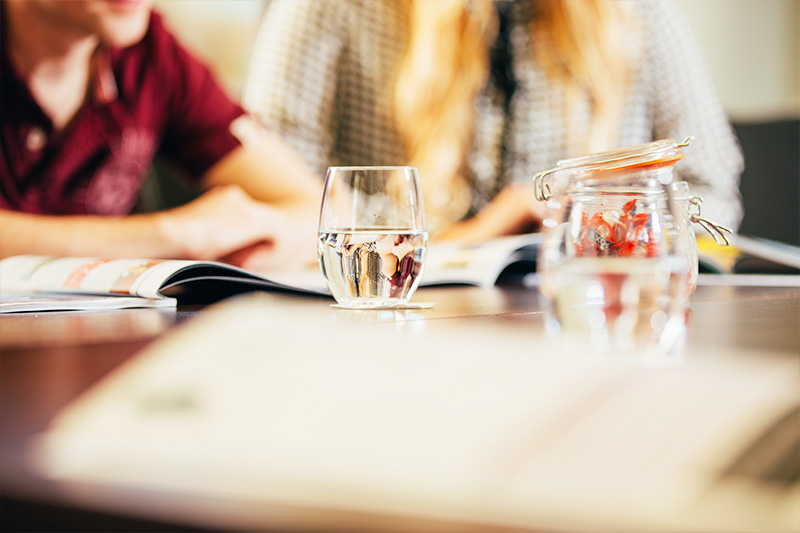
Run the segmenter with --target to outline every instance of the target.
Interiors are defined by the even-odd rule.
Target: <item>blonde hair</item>
[[[465,157],[473,140],[473,102],[488,76],[488,39],[494,7],[490,1],[473,2],[473,8],[468,10],[465,0],[410,0],[408,4],[410,35],[408,49],[399,69],[394,95],[395,122],[410,162],[419,168],[429,225],[432,229],[462,218],[470,206],[470,189],[464,177]]]
[[[538,3],[540,12],[533,22],[532,33],[535,39],[534,52],[537,61],[549,79],[564,90],[563,118],[565,143],[572,156],[588,152],[595,152],[612,148],[618,139],[626,93],[631,70],[638,49],[635,25],[625,3],[617,0],[543,0]],[[579,131],[573,121],[574,105],[581,100],[588,100],[592,107],[589,131]]]
[[[407,2],[410,32],[408,48],[398,70],[393,95],[395,122],[409,159],[420,171],[429,224],[433,232],[464,217],[470,207],[471,191],[465,176],[465,169],[474,134],[474,101],[489,76],[488,48],[494,37],[496,24],[493,0],[411,0]],[[633,58],[630,54],[631,22],[623,3],[616,0],[539,0],[531,30],[535,45],[535,57],[552,83],[563,89],[564,103],[565,144],[578,153],[611,148],[618,136],[625,91]],[[587,98],[592,107],[590,131],[576,131],[572,119],[576,103]]]

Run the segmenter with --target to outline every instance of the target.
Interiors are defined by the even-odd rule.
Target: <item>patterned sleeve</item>
[[[252,54],[250,70],[243,97],[243,104],[247,110],[269,127],[276,129],[314,169],[323,173],[328,164],[328,155],[333,142],[332,115],[335,96],[330,80],[335,80],[338,61],[346,42],[345,12],[350,5],[334,0],[271,0],[261,23]]]
[[[679,141],[691,134],[697,139],[686,151],[686,157],[675,167],[680,178],[690,183],[692,194],[701,196],[704,201],[702,209],[705,217],[734,229],[738,227],[743,215],[739,186],[739,181],[744,163],[740,147],[717,94],[701,49],[677,5],[671,0],[650,0],[643,4],[646,24],[644,35],[648,41],[646,46],[649,57],[644,58],[654,70],[654,139],[671,138]]]

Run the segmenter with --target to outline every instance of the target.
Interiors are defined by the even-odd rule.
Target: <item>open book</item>
[[[285,281],[270,278],[227,264],[209,261],[134,259],[64,258],[37,256],[15,256],[0,260],[0,313],[33,311],[107,309],[135,307],[164,307],[175,306],[178,298],[207,303],[235,294],[255,290],[276,290],[318,295],[327,293],[321,273],[308,272],[304,277],[284,275]]]
[[[257,290],[284,291],[312,295],[330,295],[324,279],[316,263],[298,271],[259,273],[212,261],[137,259],[60,258],[33,256],[17,256],[0,260],[0,313],[51,310],[175,306],[176,300],[209,303],[235,294]],[[540,232],[496,238],[486,242],[475,244],[433,242],[429,246],[420,286],[467,285],[490,287],[500,284],[535,285],[536,258],[543,239]],[[800,273],[800,249],[786,245],[735,235],[731,247],[721,247],[703,237],[698,239],[701,272],[720,274],[745,273]]]
[[[434,242],[429,247],[421,282],[422,286],[446,285],[451,284],[490,287],[503,282],[504,277],[518,280],[526,275],[534,273],[536,269],[536,259],[543,235],[539,233],[524,234],[500,237],[481,243],[470,244],[443,242]]]
[[[737,234],[732,236],[730,246],[719,246],[708,236],[698,236],[698,247],[701,272],[725,274],[735,273],[742,274],[800,274],[800,248],[779,242]]]
[[[313,295],[330,295],[322,274],[316,263],[294,272],[259,273],[218,262],[204,261],[142,259],[64,258],[37,256],[16,256],[0,260],[0,313],[34,311],[108,309],[134,307],[167,307],[176,305],[176,300],[209,303],[235,294],[257,290],[282,291]],[[421,281],[422,287],[451,284],[493,286],[509,264],[521,264],[526,272],[533,272],[535,255],[540,235],[532,234],[497,239],[480,245],[469,245],[437,243],[430,246]]]

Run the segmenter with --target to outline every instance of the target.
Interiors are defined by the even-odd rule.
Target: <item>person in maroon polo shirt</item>
[[[152,10],[152,0],[3,0],[0,62],[0,257],[19,254],[220,259],[248,268],[272,267],[310,258],[315,241],[315,227],[321,193],[321,181],[277,135],[259,127],[225,95],[206,67],[191,56],[164,27],[159,15]],[[178,208],[150,214],[130,214],[156,155],[163,156],[208,190],[196,200]]]

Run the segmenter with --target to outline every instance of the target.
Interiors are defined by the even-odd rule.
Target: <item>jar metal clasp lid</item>
[[[730,245],[730,241],[725,233],[733,234],[732,230],[726,227],[702,217],[701,208],[702,202],[702,198],[698,196],[694,196],[689,199],[689,203],[696,209],[690,211],[689,215],[691,222],[700,224],[714,239],[717,245],[724,246]]]
[[[552,193],[549,184],[544,181],[546,177],[556,172],[582,167],[598,170],[611,170],[657,164],[671,164],[683,157],[682,148],[687,147],[695,140],[695,136],[688,136],[680,143],[670,139],[666,139],[636,146],[623,148],[558,162],[557,167],[537,173],[533,178],[535,198],[539,201],[550,200]]]

